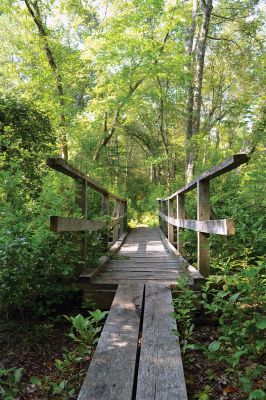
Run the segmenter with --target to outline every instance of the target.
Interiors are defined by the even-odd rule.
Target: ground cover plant
[[[107,231],[87,233],[87,260],[79,256],[80,235],[70,232],[56,234],[49,229],[50,216],[83,217],[76,200],[77,187],[72,179],[48,168],[46,162],[48,157],[61,157],[107,189],[128,200],[129,226],[145,225],[157,227],[157,198],[169,195],[204,171],[236,153],[246,153],[249,158],[248,163],[214,180],[211,184],[212,219],[231,217],[235,220],[236,234],[228,238],[211,235],[211,274],[200,295],[189,290],[185,277],[179,283],[182,302],[177,296],[175,314],[186,366],[189,395],[197,399],[264,399],[265,312],[264,281],[265,229],[265,133],[266,119],[265,96],[265,6],[262,0],[195,0],[183,1],[161,0],[114,0],[110,2],[85,0],[2,0],[0,7],[0,324],[0,339],[4,350],[0,356],[0,396],[10,399],[67,398],[75,397],[92,353],[103,314],[85,314],[80,306],[82,295],[78,281],[80,270],[97,267],[99,258],[107,253],[106,245]],[[88,219],[112,219],[113,204],[109,216],[103,216],[101,194],[87,189]],[[189,262],[196,266],[196,233],[187,231],[182,233],[185,254]],[[186,197],[186,218],[196,219],[196,198],[190,192]],[[205,320],[205,325],[200,327],[199,320]]]

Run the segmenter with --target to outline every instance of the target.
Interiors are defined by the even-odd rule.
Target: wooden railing
[[[74,179],[76,183],[76,203],[82,212],[82,218],[71,218],[67,217],[51,216],[50,221],[50,227],[52,231],[59,232],[81,232],[80,243],[80,255],[85,264],[85,269],[87,256],[86,251],[86,231],[108,230],[112,230],[112,243],[115,243],[127,228],[127,201],[110,192],[101,186],[86,175],[66,162],[61,158],[49,158],[47,161],[47,165],[57,171]],[[87,208],[88,204],[87,199],[87,188],[89,187],[102,194],[102,215],[110,217],[105,221],[101,220],[87,220]],[[115,203],[112,216],[109,215],[110,211],[109,205],[112,199]],[[108,234],[104,236],[105,241],[108,246]]]
[[[171,245],[175,246],[178,252],[183,256],[184,252],[182,241],[180,235],[182,229],[189,229],[197,232],[197,255],[198,271],[202,276],[207,277],[210,273],[210,257],[209,234],[229,235],[233,235],[235,231],[234,221],[231,219],[211,220],[210,187],[210,181],[214,178],[234,169],[249,160],[247,154],[238,154],[233,156],[202,174],[187,185],[166,198],[158,198],[158,211],[160,227],[167,238]],[[193,220],[185,219],[185,194],[190,191],[197,188],[197,220]],[[174,241],[174,229],[176,229],[176,241]],[[176,218],[174,214],[175,203],[176,201]]]

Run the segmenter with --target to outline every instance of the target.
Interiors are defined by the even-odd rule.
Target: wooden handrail
[[[184,194],[196,188],[197,186],[197,182],[205,180],[206,181],[210,181],[210,180],[232,170],[245,163],[249,160],[248,156],[245,154],[236,154],[214,167],[207,171],[206,171],[182,188],[177,191],[166,198],[157,198],[157,200],[167,201],[172,199],[178,195]]]
[[[164,234],[168,239],[171,245],[176,245],[177,249],[182,256],[183,254],[183,245],[180,236],[180,229],[189,229],[197,232],[198,250],[197,248],[198,270],[201,275],[207,277],[210,272],[210,257],[209,234],[230,235],[235,234],[235,230],[234,221],[231,219],[211,220],[210,189],[210,180],[232,170],[249,161],[247,154],[236,154],[226,160],[218,165],[203,173],[188,184],[166,198],[157,198],[159,208],[158,213],[160,226]],[[185,193],[197,188],[197,220],[191,220],[185,219]],[[176,217],[174,214],[173,202],[176,201]],[[176,243],[174,240],[174,229],[176,229]]]
[[[55,170],[75,179],[81,179],[87,182],[87,185],[96,191],[104,195],[107,195],[112,198],[119,201],[125,201],[127,200],[123,199],[116,195],[110,192],[99,184],[94,181],[88,176],[74,167],[72,166],[61,158],[48,158],[47,161],[47,165]]]
[[[127,227],[127,201],[110,192],[94,181],[88,176],[72,166],[61,158],[47,158],[47,165],[57,171],[74,179],[77,185],[76,194],[76,203],[81,210],[82,214],[82,218],[73,218],[54,216],[50,216],[50,229],[55,232],[80,232],[81,237],[79,241],[81,259],[83,259],[86,270],[86,261],[87,257],[86,250],[86,231],[94,231],[113,228],[112,236],[113,242],[117,241]],[[110,199],[115,201],[115,205],[113,215],[106,221],[101,220],[95,221],[87,219],[87,186],[102,194],[102,215],[109,216],[109,207]],[[107,249],[108,243],[108,234],[103,232],[102,237]],[[78,271],[80,274],[82,271]]]

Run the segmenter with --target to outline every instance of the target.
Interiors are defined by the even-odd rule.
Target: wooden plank
[[[107,226],[106,222],[102,221],[93,221],[82,219],[65,217],[51,216],[50,219],[50,229],[55,232],[61,232],[74,231],[72,232],[84,231],[88,230],[93,231],[99,230],[104,228]]]
[[[105,195],[108,195],[114,199],[116,199],[122,201],[127,201],[111,193],[100,185],[94,181],[85,174],[80,171],[72,166],[61,158],[48,158],[47,161],[47,165],[55,170],[75,179],[81,179],[87,182],[88,187],[89,186],[96,191]]]
[[[170,220],[168,220],[168,239],[173,245],[174,239],[174,228],[172,224],[171,225]],[[173,200],[168,200],[168,218],[170,218],[170,219],[174,217],[173,202]]]
[[[109,252],[114,253],[115,253],[121,248],[123,244],[125,239],[126,239],[128,232],[124,232],[114,244],[110,247]]]
[[[154,284],[148,283],[145,287],[145,302],[143,324],[142,341],[138,374],[136,400],[186,400],[187,396],[181,355],[177,336],[173,335],[173,330],[176,330],[176,324],[173,318],[169,314],[173,311],[171,290],[169,286],[160,284]]]
[[[162,214],[160,217],[172,225],[178,227],[199,232],[206,233],[224,235],[230,236],[235,234],[235,227],[234,222],[232,218],[217,220],[198,220],[178,219],[172,218]]]
[[[76,181],[76,197],[75,201],[77,206],[81,209],[82,215],[82,219],[86,221],[87,215],[87,182],[84,180],[80,180]],[[77,270],[78,274],[86,269],[87,253],[87,240],[86,233],[83,229],[78,235],[78,241],[79,251],[80,257],[84,264],[83,265],[79,263],[77,266]]]
[[[206,277],[210,274],[210,254],[209,235],[205,233],[197,232],[197,248],[198,266],[198,270],[200,274]],[[210,218],[210,181],[199,181],[197,184],[197,220],[205,220]]]
[[[177,219],[181,219],[185,220],[185,196],[184,194],[180,194],[176,196],[177,208]],[[180,254],[184,254],[183,242],[182,237],[182,229],[178,227],[177,228],[177,249]]]
[[[192,266],[189,263],[167,239],[164,234],[163,231],[160,231],[161,236],[162,240],[167,247],[168,247],[171,252],[176,258],[179,263],[185,268],[189,271],[191,278],[192,278],[191,283],[193,285],[197,282],[201,283],[205,281],[204,277],[200,274],[198,270],[197,270]]]
[[[119,286],[101,336],[79,395],[77,400],[123,400],[132,398],[139,329],[143,292],[143,284],[136,284],[134,285],[123,285]]]
[[[196,188],[198,181],[206,180],[210,180],[232,170],[243,164],[248,162],[249,158],[246,154],[236,154],[227,159],[221,163],[217,165],[206,171],[196,178],[191,182],[168,197],[164,199],[157,199],[157,201],[161,200],[162,201],[168,200],[173,198],[178,195],[186,193]]]
[[[113,224],[113,242],[115,242],[118,240],[119,234],[119,230],[118,223],[120,223],[120,208],[121,204],[119,200],[118,202],[116,199],[115,203],[115,207],[113,212],[113,216],[112,220]],[[114,222],[117,221],[117,223]]]

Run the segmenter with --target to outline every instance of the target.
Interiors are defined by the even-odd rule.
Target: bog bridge
[[[82,211],[82,218],[51,217],[51,229],[56,232],[79,232],[80,255],[84,261],[85,268],[79,272],[80,283],[85,296],[90,296],[100,308],[110,309],[98,344],[79,395],[78,400],[186,400],[187,396],[178,338],[172,332],[176,329],[175,320],[169,315],[173,311],[172,300],[172,293],[177,285],[177,278],[183,271],[189,275],[190,284],[196,287],[210,274],[210,257],[209,234],[231,235],[235,233],[234,221],[230,219],[211,220],[210,181],[214,178],[234,169],[249,160],[246,154],[236,154],[205,172],[191,182],[168,197],[158,199],[159,228],[148,228],[144,227],[132,229],[128,232],[127,221],[127,201],[108,191],[85,174],[70,165],[60,158],[50,158],[47,162],[48,166],[74,179],[77,186],[77,204]],[[102,230],[102,235],[110,254],[117,253],[116,257],[105,256],[100,259],[97,267],[86,265],[86,231],[97,231]],[[186,261],[180,233],[184,229],[197,231],[197,269]],[[102,195],[102,214],[107,220],[87,220],[87,190],[88,186]],[[197,220],[185,219],[185,193],[197,189]]]

